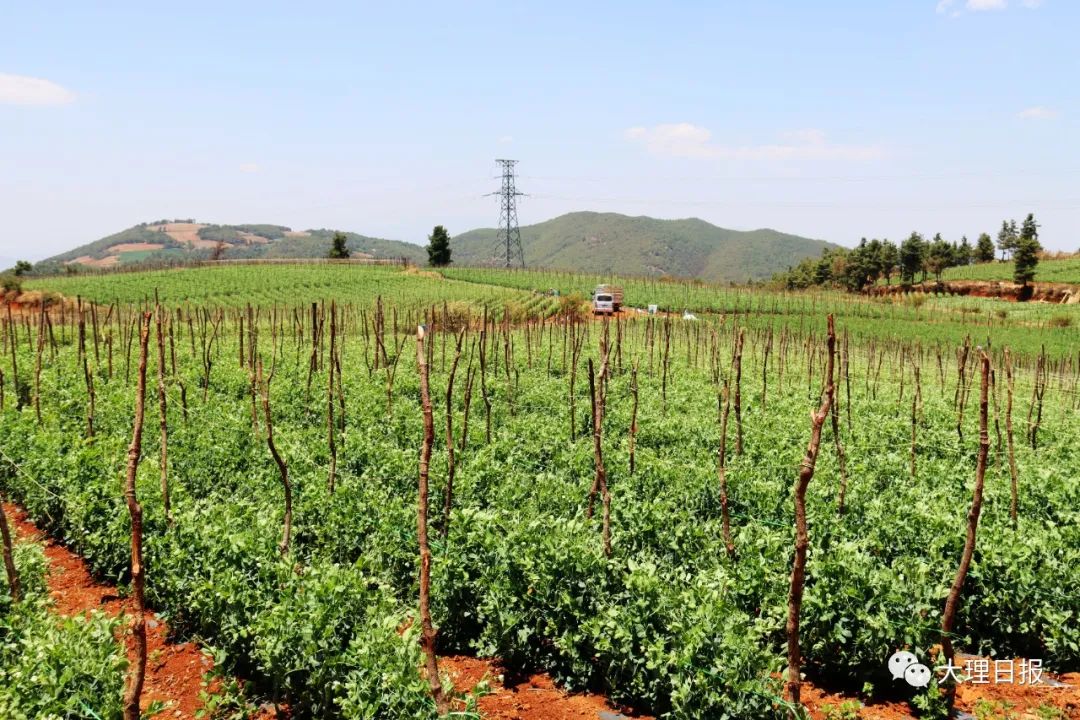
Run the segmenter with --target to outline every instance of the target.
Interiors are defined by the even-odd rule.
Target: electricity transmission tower
[[[493,256],[505,255],[505,267],[512,267],[515,263],[524,268],[524,257],[516,206],[516,198],[525,194],[516,190],[514,167],[517,161],[508,159],[496,159],[502,170],[502,185],[500,191],[489,194],[500,196],[500,217]]]

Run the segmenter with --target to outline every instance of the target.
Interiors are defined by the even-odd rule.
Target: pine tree
[[[429,237],[429,243],[426,249],[428,254],[429,264],[434,267],[443,267],[451,264],[451,258],[450,237],[446,229],[441,224],[434,227],[433,232]]]
[[[875,283],[883,275],[882,244],[880,240],[875,238],[869,241],[866,247],[868,269],[870,273],[870,279],[871,283]]]
[[[975,249],[975,258],[976,262],[984,263],[993,261],[994,257],[994,244],[992,239],[988,233],[981,233],[977,241]]]
[[[1005,261],[1007,253],[1011,253],[1016,249],[1017,239],[1016,224],[1014,220],[1012,221],[1003,221],[1001,229],[998,234],[997,245],[1002,254],[1001,260]]]
[[[331,248],[328,257],[331,259],[349,259],[350,253],[347,247],[347,236],[343,233],[339,231],[334,233]]]
[[[1042,249],[1038,239],[1038,226],[1034,218],[1033,214],[1029,214],[1024,221],[1016,243],[1013,256],[1014,262],[1014,282],[1026,286],[1034,280],[1036,267],[1038,263],[1038,254]]]
[[[953,258],[953,249],[951,245],[943,239],[939,232],[934,237],[932,242],[926,252],[924,264],[924,271],[928,271],[934,275],[936,281],[941,282],[943,271],[952,264]]]
[[[961,242],[954,250],[953,265],[960,266],[965,266],[971,264],[973,257],[973,249],[965,234]]]
[[[926,251],[926,243],[921,234],[914,232],[899,247],[899,261],[902,284],[910,284],[914,282],[916,273],[920,271],[925,272],[923,268]]]
[[[862,238],[860,244],[853,250],[847,253],[843,263],[843,269],[840,280],[849,291],[859,291],[875,280],[875,261],[871,248],[866,239]]]
[[[886,285],[890,284],[891,275],[899,263],[899,251],[896,245],[890,241],[886,239],[881,244],[879,267],[879,271],[886,281]]]

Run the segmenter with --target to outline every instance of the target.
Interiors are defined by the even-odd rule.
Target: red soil
[[[1069,686],[1064,687],[1041,684],[1032,686],[1006,683],[974,684],[966,682],[957,687],[956,708],[973,715],[981,701],[988,703],[995,709],[991,717],[1024,720],[1036,720],[1040,709],[1054,708],[1061,714],[1052,717],[1075,720],[1080,717],[1080,673],[1072,673],[1056,676],[1044,671],[1043,678],[1052,678]],[[825,720],[828,705],[836,712],[845,701],[851,701],[853,697],[827,692],[805,681],[802,688],[802,699],[814,720]],[[910,720],[916,717],[915,711],[902,701],[873,701],[862,704],[857,717],[871,720]]]
[[[1069,687],[1056,687],[1045,684],[1031,686],[1005,683],[977,685],[966,683],[959,686],[957,696],[957,706],[973,713],[979,699],[1001,704],[1012,708],[1011,712],[1020,717],[1038,717],[1036,710],[1041,707],[1051,707],[1060,710],[1065,718],[1080,718],[1080,673],[1069,673],[1053,678],[1060,682],[1066,683]],[[1050,677],[1050,673],[1043,673],[1043,677]]]
[[[181,244],[186,244],[196,248],[211,248],[215,247],[217,243],[215,241],[205,240],[198,236],[198,231],[206,225],[198,223],[165,223],[165,224],[153,226],[148,229],[164,232],[173,239]]]
[[[108,248],[108,253],[115,254],[140,251],[157,250],[163,249],[164,245],[159,243],[154,243],[143,242],[139,243],[123,243],[114,245]]]
[[[493,661],[464,657],[440,658],[440,670],[449,674],[459,692],[468,694],[483,679],[488,679],[493,692],[480,699],[479,706],[489,720],[598,720],[602,711],[608,712],[607,720],[614,720],[620,716],[599,696],[587,694],[571,695],[557,688],[548,676],[537,674],[520,683],[503,685],[502,671]],[[145,709],[154,700],[167,706],[162,716],[182,720],[194,720],[196,711],[201,708],[202,675],[213,667],[212,659],[192,643],[169,643],[167,625],[151,612],[147,612],[148,664],[141,706]],[[56,613],[74,615],[98,609],[113,617],[132,614],[131,601],[118,596],[116,588],[98,583],[91,577],[82,558],[44,535],[17,505],[5,504],[5,509],[18,537],[41,543],[50,566],[47,580]],[[130,658],[134,655],[130,636],[125,632]],[[272,712],[258,715],[264,719],[275,717]]]
[[[468,694],[481,680],[488,680],[491,693],[480,697],[477,705],[484,718],[491,720],[615,720],[627,717],[651,720],[648,716],[635,714],[627,708],[615,709],[603,697],[591,694],[569,694],[556,686],[548,675],[536,674],[512,683],[504,677],[503,671],[495,661],[462,656],[448,656],[439,659],[440,671],[449,675],[457,691]],[[464,710],[465,703],[457,700],[455,709]]]
[[[908,287],[897,285],[871,287],[866,292],[871,295],[889,295],[915,293],[941,293],[951,295],[996,298],[1013,302],[1020,301],[1024,291],[1023,287],[1013,282],[1001,281],[955,280],[935,283],[929,281]],[[1073,304],[1077,302],[1077,287],[1062,283],[1031,283],[1025,301],[1058,304]]]
[[[240,231],[239,235],[244,241],[246,245],[261,244],[267,244],[270,240],[261,236],[246,232]]]
[[[491,691],[478,699],[478,708],[487,720],[619,720],[623,718],[653,719],[626,708],[613,708],[603,697],[592,694],[571,694],[557,687],[548,675],[538,674],[511,681],[496,660],[450,655],[439,659],[440,671],[449,676],[457,693],[468,695],[482,681],[487,681]],[[192,720],[201,706],[202,676],[213,667],[212,659],[192,643],[173,643],[168,640],[168,626],[153,613],[147,612],[148,663],[142,702],[143,709],[156,700],[167,707],[162,717]],[[131,600],[119,598],[116,588],[95,582],[81,558],[42,533],[16,504],[3,505],[19,538],[42,543],[50,565],[48,584],[56,612],[70,616],[98,609],[112,617],[132,615]],[[1036,718],[1039,707],[1051,707],[1063,712],[1062,718],[1080,719],[1080,672],[1055,677],[1069,687],[992,684],[982,685],[962,684],[957,691],[957,707],[972,714],[979,700],[1002,704],[1017,718]],[[801,695],[814,720],[825,720],[827,705],[836,709],[853,697],[827,692],[806,681]],[[857,717],[875,720],[910,720],[915,714],[905,702],[869,702],[859,709]],[[124,633],[130,657],[133,650],[129,634]],[[272,710],[257,716],[266,720],[276,716]],[[457,699],[454,709],[463,710],[466,702]]]
[[[212,660],[191,642],[177,644],[168,641],[168,626],[150,611],[145,615],[147,632],[147,670],[141,704],[144,710],[153,701],[161,702],[166,708],[162,716],[184,720],[194,720],[196,711],[202,707],[200,696],[203,674],[212,668]],[[22,509],[12,504],[5,504],[5,510],[14,526],[18,537],[42,543],[49,563],[48,586],[57,612],[63,615],[78,615],[97,609],[109,616],[132,616],[131,600],[119,598],[116,588],[94,582],[82,559],[46,536],[31,523]],[[134,647],[132,637],[124,631],[129,657],[133,658]]]
[[[827,717],[826,712],[830,706],[834,711],[838,712],[842,704],[853,699],[844,695],[830,693],[804,681],[801,692],[801,699],[803,703],[810,711],[810,715],[813,720],[823,720]],[[864,704],[860,709],[857,717],[875,720],[910,720],[915,717],[911,708],[904,702],[895,702],[881,701]]]
[[[106,268],[116,266],[119,262],[119,257],[116,255],[110,255],[100,259],[95,259],[88,255],[84,255],[68,262],[67,264],[75,263],[98,268]]]

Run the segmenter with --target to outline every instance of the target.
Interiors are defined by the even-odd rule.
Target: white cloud
[[[939,14],[948,14],[952,17],[959,17],[964,11],[971,12],[996,11],[1006,10],[1009,4],[1007,0],[964,0],[962,7],[957,7],[958,0],[938,0],[935,11]],[[1045,0],[1019,0],[1022,6],[1029,9],[1040,8]]]
[[[726,145],[712,142],[712,133],[706,128],[688,123],[659,124],[651,128],[633,127],[623,132],[627,140],[644,145],[649,152],[656,155],[674,157],[731,160],[834,160],[865,161],[881,157],[884,151],[878,146],[843,145],[829,143],[823,131],[815,129],[799,130],[783,134],[777,143],[754,145]]]
[[[1025,109],[1018,114],[1018,118],[1029,120],[1049,120],[1059,117],[1058,111],[1044,106],[1035,106]]]
[[[514,139],[511,135],[506,135],[498,138],[498,143],[504,145],[513,143]]]
[[[243,173],[257,173],[261,171],[261,166],[257,163],[244,163],[239,166],[239,171]]]
[[[75,100],[75,94],[63,87],[50,81],[38,78],[10,74],[0,73],[0,104],[31,106],[67,105]]]

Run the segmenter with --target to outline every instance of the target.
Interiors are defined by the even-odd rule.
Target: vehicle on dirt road
[[[621,287],[610,285],[598,285],[592,294],[593,315],[606,314],[614,314],[619,312],[621,308],[623,299],[623,292]]]

